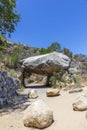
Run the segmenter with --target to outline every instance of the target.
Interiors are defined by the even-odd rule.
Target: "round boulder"
[[[53,121],[53,113],[50,109],[45,103],[43,100],[38,100],[34,102],[26,109],[25,114],[23,120],[24,126],[28,127],[43,128],[47,127],[51,125]]]
[[[34,99],[38,97],[37,91],[35,89],[31,89],[29,92],[29,94],[28,94],[30,99]]]
[[[77,98],[75,102],[73,104],[73,110],[78,111],[82,111],[87,110],[87,97],[86,97],[83,95],[81,95],[81,96]]]

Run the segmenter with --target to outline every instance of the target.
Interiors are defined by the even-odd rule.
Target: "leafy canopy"
[[[4,35],[8,34],[10,36],[13,31],[14,33],[15,27],[16,26],[18,21],[19,21],[20,17],[18,13],[16,11],[16,0],[0,0],[0,33],[2,34],[6,34]]]
[[[72,58],[73,54],[68,48],[64,48],[63,51],[63,53],[69,57],[70,58]]]
[[[53,42],[48,48],[49,51],[51,52],[56,51],[57,52],[61,52],[61,47],[60,43],[56,42]]]
[[[54,42],[49,46],[47,47],[49,48],[42,48],[39,50],[40,54],[46,54],[54,51],[59,52],[63,51],[61,50],[61,46],[58,42]]]

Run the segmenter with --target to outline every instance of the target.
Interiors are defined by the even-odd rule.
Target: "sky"
[[[79,53],[87,55],[87,0],[17,0],[17,5],[16,9],[21,16],[20,22],[18,24],[14,33],[12,34],[11,39],[13,41],[18,42],[29,45],[30,46],[42,48],[47,48],[52,42],[56,42],[60,43],[62,47],[64,47],[68,48],[75,54]]]

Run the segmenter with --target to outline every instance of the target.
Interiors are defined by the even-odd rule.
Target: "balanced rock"
[[[82,111],[87,110],[87,97],[86,97],[83,95],[81,95],[81,96],[77,98],[75,102],[73,104],[73,110],[78,111]]]
[[[43,100],[38,100],[34,102],[26,109],[25,114],[23,120],[24,126],[29,127],[43,128],[47,127],[51,125],[53,121],[53,113],[50,109],[44,102]]]
[[[37,91],[35,89],[31,89],[29,92],[29,98],[34,99],[38,97]]]
[[[30,72],[36,73],[38,74],[45,75],[49,76],[53,74],[53,72],[54,72],[64,69],[68,69],[69,67],[70,61],[71,61],[69,57],[61,53],[57,52],[54,52],[46,54],[43,55],[35,56],[24,59],[19,62],[23,64],[22,65],[25,71]]]
[[[47,97],[58,96],[60,94],[60,90],[56,88],[51,88],[47,89],[46,93]]]

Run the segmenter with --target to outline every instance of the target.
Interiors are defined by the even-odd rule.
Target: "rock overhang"
[[[69,57],[61,53],[57,52],[53,52],[51,53],[50,53],[42,55],[35,56],[24,59],[20,61],[22,64],[22,66],[25,71],[34,73],[44,75],[52,75],[54,71],[55,72],[56,72],[60,70],[68,69],[70,65],[71,60],[70,59]]]

